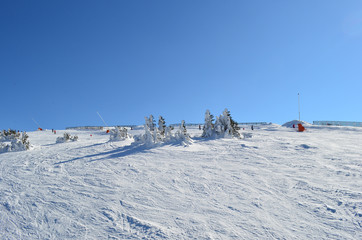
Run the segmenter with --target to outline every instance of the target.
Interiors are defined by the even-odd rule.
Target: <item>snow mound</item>
[[[303,121],[294,120],[287,122],[282,125],[283,127],[287,127],[292,128],[293,126],[293,125],[297,127],[297,126],[300,122],[303,126],[309,126],[313,125],[309,123],[304,121]]]

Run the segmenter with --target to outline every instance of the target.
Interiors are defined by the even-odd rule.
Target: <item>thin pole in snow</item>
[[[41,128],[39,124],[33,119],[35,118],[32,118],[33,122],[39,127],[37,128]]]
[[[298,92],[298,106],[299,118],[299,122],[300,120],[300,95]]]
[[[109,127],[108,126],[104,120],[103,119],[101,115],[97,112],[97,113],[105,125],[105,126]]]

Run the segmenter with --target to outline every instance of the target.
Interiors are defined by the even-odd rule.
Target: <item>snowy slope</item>
[[[59,131],[55,136],[51,131],[29,132],[29,138],[35,149],[29,151],[4,153],[0,155],[0,239],[362,239],[362,129],[350,127],[321,127],[309,126],[306,132],[298,133],[294,129],[272,125],[257,127],[252,131],[247,126],[244,132],[253,132],[253,138],[244,140],[232,139],[200,139],[201,131],[196,128],[188,129],[195,141],[191,146],[165,145],[151,148],[136,144],[130,140],[119,142],[109,142],[109,136],[101,131],[66,131],[73,135],[79,135],[79,141],[55,144],[55,139],[65,131]],[[138,130],[132,134],[143,132]]]

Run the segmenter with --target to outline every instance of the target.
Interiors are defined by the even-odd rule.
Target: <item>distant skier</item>
[[[254,130],[254,128],[252,124],[251,126],[251,130]]]

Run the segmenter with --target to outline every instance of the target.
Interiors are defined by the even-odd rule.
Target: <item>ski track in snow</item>
[[[58,131],[56,136],[49,131],[28,133],[33,150],[0,154],[0,239],[362,239],[362,147],[362,129],[345,127],[323,127],[309,126],[305,133],[298,133],[293,129],[273,125],[258,127],[252,132],[253,137],[245,140],[231,139],[200,139],[201,132],[196,128],[188,129],[195,141],[188,147],[177,145],[164,145],[148,147],[130,141],[109,142],[109,136],[102,131],[67,131],[72,135],[79,135],[79,141],[55,144],[55,138],[65,131]]]

